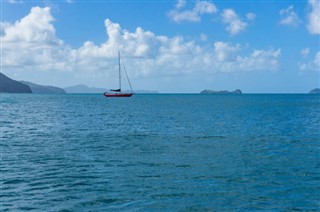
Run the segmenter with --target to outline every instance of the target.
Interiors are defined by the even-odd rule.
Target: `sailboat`
[[[119,88],[117,89],[110,89],[111,92],[106,92],[105,91],[104,96],[109,97],[131,97],[133,94],[133,92],[131,84],[125,68],[124,66],[124,70],[125,72],[131,91],[132,92],[122,92],[121,87],[121,62],[120,51],[118,51],[118,55],[119,69]]]

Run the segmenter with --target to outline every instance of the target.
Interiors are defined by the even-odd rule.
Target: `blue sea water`
[[[182,211],[197,210],[222,211],[272,210],[277,211],[320,211],[320,95],[290,94],[246,95],[135,95],[130,98],[106,98],[100,94],[89,95],[79,94],[50,95],[10,94],[1,94],[1,111],[0,116],[1,126],[1,191],[0,195],[1,211],[19,211],[24,210],[47,211],[130,211],[152,210]]]

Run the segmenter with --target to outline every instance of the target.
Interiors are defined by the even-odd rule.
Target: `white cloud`
[[[248,49],[243,47],[239,44],[232,44],[219,41],[210,46],[201,46],[194,41],[188,41],[182,36],[169,37],[155,34],[138,27],[132,32],[124,29],[118,24],[106,18],[105,22],[106,32],[108,39],[100,45],[95,44],[91,41],[87,41],[78,49],[71,48],[56,36],[54,27],[52,23],[54,21],[49,8],[34,7],[27,16],[12,24],[8,23],[0,23],[4,28],[1,36],[3,47],[2,65],[5,72],[20,73],[38,73],[47,72],[51,76],[55,76],[59,73],[67,73],[77,79],[77,83],[86,83],[90,80],[97,85],[113,82],[116,75],[116,65],[117,50],[121,51],[124,57],[129,75],[134,79],[146,77],[160,80],[159,76],[163,77],[188,76],[210,75],[216,72],[236,72],[265,70],[263,71],[275,70],[279,67],[280,49],[254,50],[248,54]]]
[[[222,17],[222,21],[228,25],[226,29],[231,35],[235,35],[245,30],[245,28],[249,25],[245,22],[241,21],[239,17],[235,12],[233,9],[225,9],[221,15]]]
[[[253,20],[257,17],[256,16],[255,14],[250,12],[251,13],[247,13],[246,16],[248,20]]]
[[[241,50],[239,49],[241,49],[239,44],[235,46],[231,46],[230,44],[222,42],[218,42],[214,43],[214,48],[215,56],[219,62],[231,62],[236,60],[236,58],[237,54],[235,54]]]
[[[202,33],[200,35],[200,40],[203,41],[207,41],[208,40],[208,36],[206,34]]]
[[[186,4],[186,0],[178,0],[176,4],[176,8],[178,9],[183,8]]]
[[[309,0],[308,2],[310,6],[311,10],[309,14],[308,15],[308,22],[309,20],[307,27],[310,33],[313,34],[320,34],[320,1],[318,0]]]
[[[7,3],[15,4],[22,3],[24,2],[21,0],[6,0]]]
[[[300,70],[302,71],[307,70],[316,71],[320,72],[320,51],[318,51],[315,55],[314,59],[312,61],[304,63],[300,63],[299,66]]]
[[[241,53],[243,50],[239,44],[231,46],[231,44],[222,42],[216,42],[214,45],[214,58],[216,58],[215,63],[216,68],[219,68],[220,71],[227,72],[251,71],[258,70],[265,70],[267,66],[269,71],[276,71],[279,67],[279,60],[281,53],[280,49],[275,50],[271,49],[267,50],[255,50],[250,54],[244,57]]]
[[[279,69],[280,64],[279,63],[279,59],[281,55],[281,49],[273,50],[275,49],[270,49],[268,50],[254,50],[249,56],[245,57],[238,57],[237,59],[240,67],[238,68],[245,70],[265,70],[266,67],[268,67],[268,70],[274,71],[278,69]]]
[[[18,42],[23,43],[27,43],[31,44],[35,42],[38,43],[40,42],[46,44],[54,42],[62,42],[56,38],[55,33],[55,27],[50,23],[54,20],[51,15],[49,7],[42,8],[38,7],[32,7],[30,14],[18,21],[13,25],[8,24],[3,25],[3,30],[5,31],[5,35],[3,38],[3,43],[10,42],[14,45]]]
[[[301,22],[301,21],[298,16],[293,9],[293,6],[291,5],[286,9],[281,9],[279,13],[282,18],[280,21],[280,24],[292,26],[298,26]]]
[[[29,14],[20,20],[11,25],[10,23],[1,24],[3,28],[1,33],[3,58],[3,67],[6,69],[15,69],[15,70],[27,68],[38,70],[48,70],[54,68],[58,69],[65,68],[63,65],[64,61],[56,61],[65,59],[68,54],[67,48],[60,39],[57,38],[55,34],[55,29],[52,24],[53,18],[48,7],[43,8],[35,7],[31,9]]]
[[[197,1],[193,10],[197,13],[200,14],[211,14],[217,12],[217,8],[216,7],[213,3],[206,1]]]
[[[180,11],[182,12],[175,10],[171,10],[168,15],[172,21],[179,23],[184,21],[195,22],[199,22],[201,19],[199,15],[193,11]]]
[[[187,1],[184,1],[178,0],[177,5],[176,3],[175,9],[171,10],[168,14],[168,17],[173,21],[179,23],[183,21],[196,22],[202,21],[201,20],[201,15],[206,14],[212,14],[216,12],[217,12],[217,10],[216,6],[212,3],[208,1],[196,1],[194,8],[191,10],[187,10],[181,11],[181,9],[185,6],[186,2]]]
[[[305,48],[300,51],[302,52],[300,52],[303,57],[307,57],[309,55],[310,51],[310,49],[309,48]]]

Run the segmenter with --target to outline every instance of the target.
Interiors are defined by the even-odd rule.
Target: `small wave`
[[[190,139],[199,140],[203,140],[218,139],[225,139],[228,137],[224,136],[213,135],[209,135],[207,136],[185,136],[182,138]]]
[[[120,201],[121,201],[121,199],[113,198],[103,198],[102,197],[95,199],[95,200],[83,202],[79,204],[83,207],[89,206],[93,206],[103,204],[109,204],[114,203]]]
[[[26,181],[22,179],[12,179],[14,180],[9,180],[2,183],[5,185],[12,184],[16,184],[25,183]]]

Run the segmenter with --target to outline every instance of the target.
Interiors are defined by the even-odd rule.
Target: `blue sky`
[[[121,51],[134,89],[155,90],[162,92],[199,92],[204,89],[227,90],[241,89],[244,93],[303,93],[320,86],[320,0],[300,1],[220,1],[186,1],[182,0],[174,1],[149,0],[139,1],[82,1],[78,0],[42,1],[8,0],[1,2],[1,28],[2,62],[1,71],[10,77],[16,79],[63,87],[79,84],[85,84],[89,86],[108,88],[117,87],[117,50]]]

